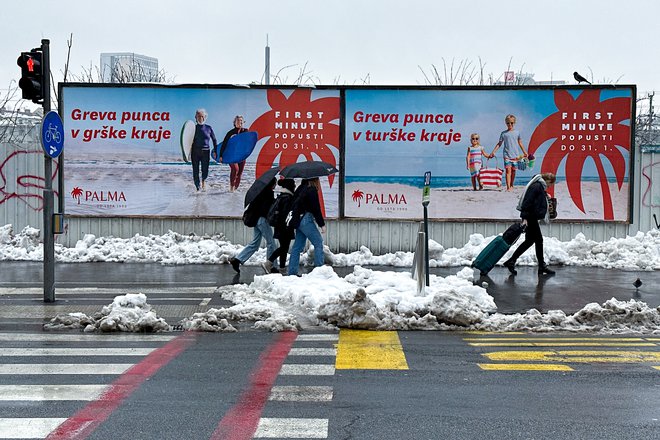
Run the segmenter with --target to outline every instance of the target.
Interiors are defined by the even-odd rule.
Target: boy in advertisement
[[[504,161],[506,177],[506,190],[510,192],[513,188],[515,180],[516,169],[518,165],[518,161],[523,160],[528,156],[526,151],[523,145],[521,136],[519,131],[515,129],[516,119],[514,115],[510,114],[505,117],[505,123],[508,129],[501,133],[499,140],[489,157],[492,158],[500,147],[504,145]]]

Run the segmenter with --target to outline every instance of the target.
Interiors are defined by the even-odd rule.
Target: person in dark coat
[[[552,275],[556,273],[548,267],[544,260],[543,243],[543,238],[539,223],[539,220],[545,220],[549,223],[548,210],[548,201],[547,188],[555,184],[556,177],[553,173],[544,173],[534,176],[528,184],[520,198],[517,208],[521,212],[520,217],[523,219],[522,224],[526,226],[525,233],[525,239],[521,245],[516,249],[510,259],[503,264],[514,275],[516,275],[515,264],[518,258],[529,248],[534,244],[538,265],[538,275]]]
[[[285,267],[290,244],[294,237],[294,229],[287,226],[286,221],[287,215],[292,208],[294,192],[295,192],[295,180],[286,178],[278,180],[278,185],[281,189],[276,201],[278,213],[274,227],[274,236],[279,242],[279,246],[268,258],[269,263],[264,263],[263,267],[267,272],[276,273],[283,272]],[[279,256],[279,270],[273,265]]]
[[[292,213],[292,220],[300,219],[298,224],[288,224],[295,227],[295,239],[289,262],[288,275],[298,275],[300,255],[308,238],[314,247],[314,263],[315,267],[322,266],[324,261],[323,240],[322,233],[325,233],[325,224],[321,209],[319,197],[320,186],[320,182],[318,178],[313,178],[309,179],[305,179],[295,191]]]
[[[266,255],[270,255],[274,252],[276,247],[271,226],[268,223],[267,216],[274,199],[274,188],[277,180],[273,178],[267,187],[259,193],[246,209],[256,209],[259,217],[256,225],[254,229],[253,239],[247,244],[237,256],[230,259],[230,263],[236,272],[240,272],[240,265],[243,264],[258,250],[263,237],[266,241],[267,245],[267,251]]]
[[[208,176],[210,159],[209,155],[211,150],[217,146],[217,141],[213,130],[211,126],[205,123],[208,115],[205,109],[197,109],[195,116],[196,123],[190,157],[193,170],[193,181],[198,192],[200,189],[200,174],[199,170],[201,164],[201,189],[205,191],[205,181]]]

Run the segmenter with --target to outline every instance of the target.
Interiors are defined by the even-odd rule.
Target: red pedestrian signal
[[[31,100],[35,103],[41,103],[44,97],[44,74],[42,64],[42,52],[35,50],[29,52],[22,52],[17,61],[18,66],[21,67],[21,71],[22,75],[19,81],[19,86],[22,90],[22,98]]]

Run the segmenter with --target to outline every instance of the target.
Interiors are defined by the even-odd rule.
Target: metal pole
[[[55,270],[53,220],[54,208],[54,193],[52,187],[52,159],[48,155],[44,155],[45,162],[44,171],[45,187],[43,193],[44,204],[43,215],[43,271],[44,293],[44,302],[55,302]],[[50,97],[50,74],[49,43],[49,39],[42,39],[41,43],[41,47],[43,55],[43,110],[45,115],[51,110]]]
[[[423,204],[424,216],[424,221],[425,247],[424,245],[425,250],[424,254],[425,270],[425,278],[426,286],[430,286],[429,263],[429,254],[428,241],[429,237],[428,230],[428,212],[427,208],[428,204]]]
[[[267,42],[265,50],[265,83],[266,85],[270,85],[270,49],[268,43],[268,34],[267,37]]]

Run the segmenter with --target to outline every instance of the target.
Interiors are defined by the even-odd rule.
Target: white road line
[[[0,385],[0,401],[53,401],[62,400],[89,401],[97,399],[108,385]]]
[[[125,333],[100,334],[96,333],[82,333],[78,334],[60,333],[0,333],[0,341],[4,342],[21,341],[62,341],[66,342],[71,341],[75,342],[84,341],[96,342],[109,341],[109,342],[116,341],[135,341],[144,342],[155,341],[153,342],[168,341],[174,339],[177,335],[163,334],[151,334],[147,335],[143,334]]]
[[[206,298],[198,297],[200,298],[186,297],[171,298],[159,297],[148,297],[148,301],[149,303],[153,302],[168,301],[201,301],[203,302],[207,300],[210,302],[211,298]]]
[[[268,400],[275,401],[287,401],[292,402],[296,401],[305,402],[314,402],[331,401],[333,397],[333,389],[329,386],[273,386]]]
[[[198,304],[201,306],[205,306],[209,304],[212,299],[213,298],[205,298]]]
[[[283,364],[280,371],[279,375],[308,375],[331,376],[335,374],[335,369],[334,365],[330,364]]]
[[[300,334],[296,339],[296,341],[337,341],[339,337],[338,334]]]
[[[152,352],[155,348],[3,348],[0,351],[0,356],[145,356]]]
[[[289,355],[298,356],[336,356],[336,348],[292,348],[289,353]]]
[[[120,375],[135,364],[104,364],[0,364],[0,375]]]
[[[196,283],[199,285],[192,287],[185,283],[168,283],[168,286],[158,282],[139,283],[142,286],[146,286],[139,289],[125,286],[126,283],[118,283],[98,282],[96,286],[110,286],[108,287],[59,287],[56,293],[56,297],[81,294],[94,296],[103,295],[115,296],[130,293],[143,293],[148,296],[166,293],[170,295],[178,292],[188,294],[210,294],[214,292],[217,287],[217,282],[210,282]],[[13,282],[11,283],[0,283],[0,286],[10,284],[14,287],[0,287],[0,297],[9,295],[34,296],[38,298],[43,298],[43,287],[29,287],[35,284],[32,282]],[[58,282],[58,285],[74,285],[77,283],[66,283]],[[15,287],[16,286],[28,286],[26,287]],[[147,287],[148,285],[157,287]]]
[[[294,418],[261,418],[253,438],[327,438],[328,434],[328,419]]]
[[[0,438],[5,439],[31,439],[44,438],[66,420],[66,418],[0,418]]]

